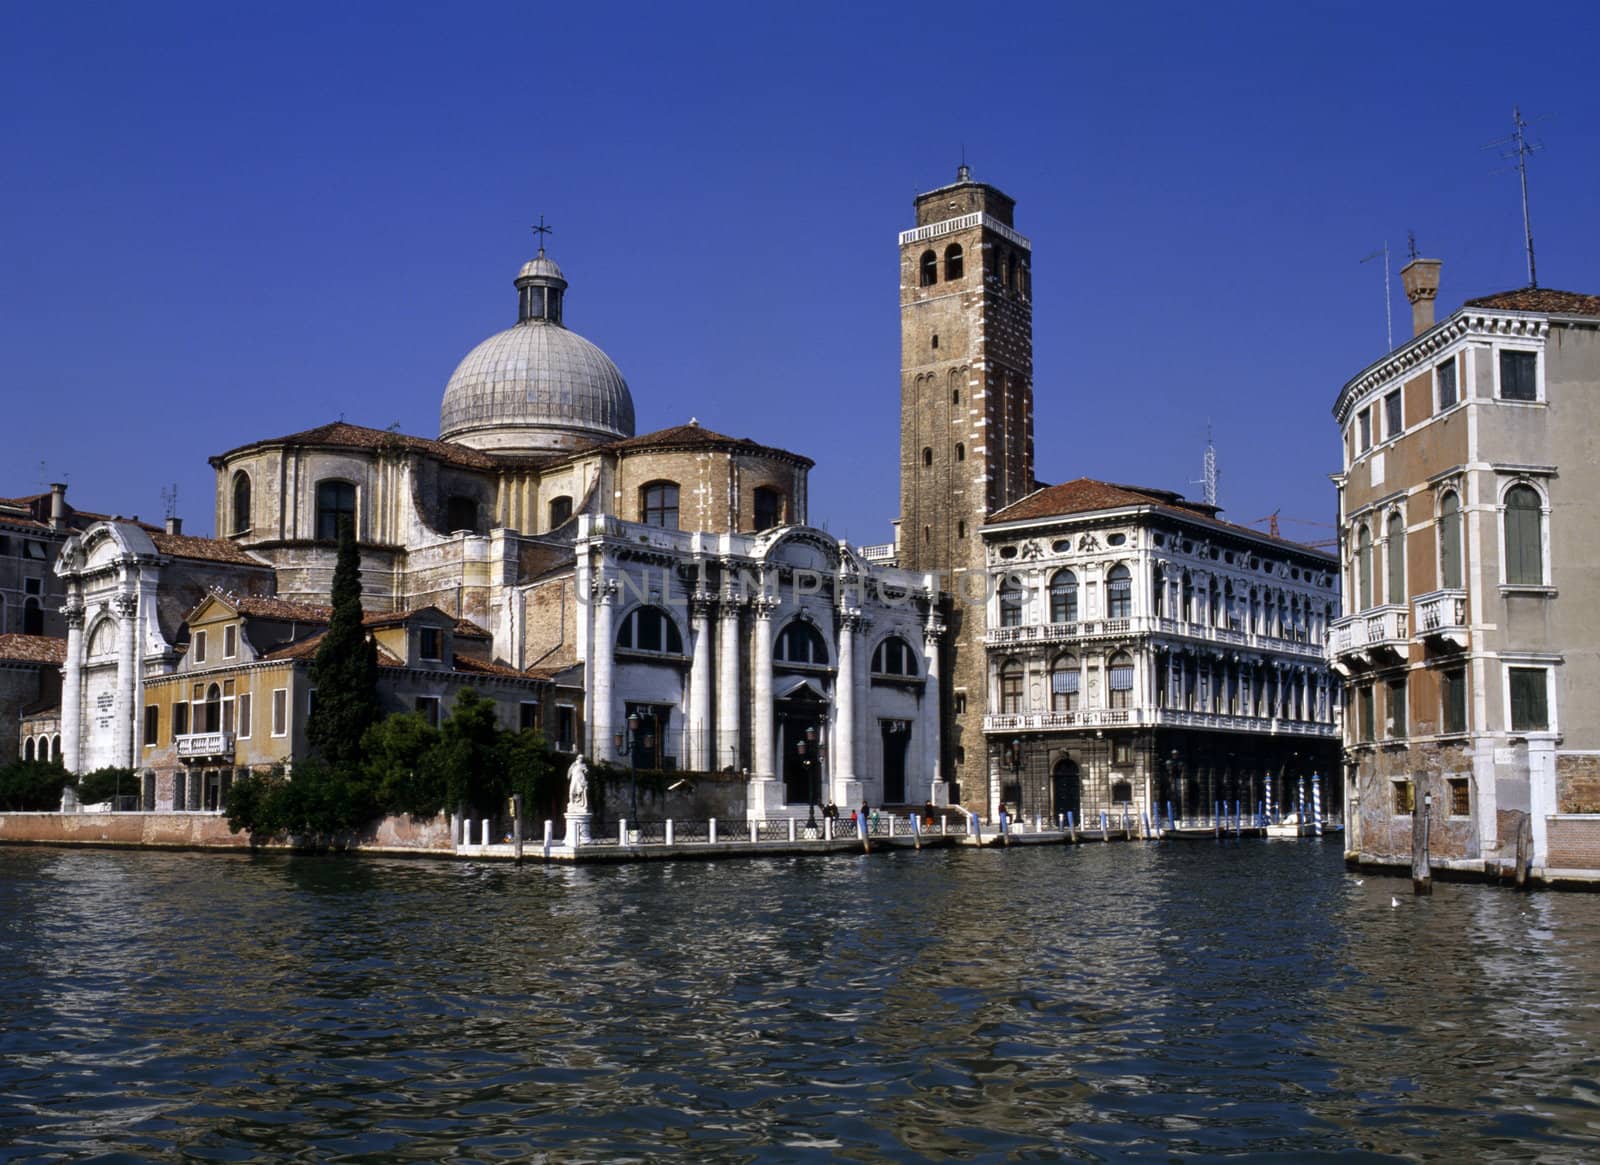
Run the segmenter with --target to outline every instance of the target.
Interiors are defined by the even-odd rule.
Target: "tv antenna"
[[[1527,180],[1527,159],[1529,155],[1543,148],[1542,143],[1529,142],[1527,138],[1528,123],[1520,114],[1520,107],[1514,106],[1513,115],[1514,130],[1512,135],[1485,145],[1482,149],[1501,149],[1501,157],[1510,162],[1510,166],[1497,170],[1496,174],[1516,170],[1520,179],[1522,206],[1530,288],[1537,288],[1535,253],[1530,219]]]
[[[178,486],[176,482],[162,488],[161,493],[165,519],[173,519],[177,513]]]
[[[1203,477],[1190,483],[1202,485],[1202,501],[1209,506],[1218,506],[1218,485],[1220,477],[1220,471],[1217,465],[1216,451],[1212,435],[1212,425],[1208,418],[1207,431],[1207,442],[1203,462]]]
[[[1388,243],[1386,239],[1382,248],[1366,256],[1359,262],[1364,263],[1381,257],[1383,261],[1385,301],[1387,352],[1394,349],[1392,325],[1392,299],[1390,265],[1390,253]]]

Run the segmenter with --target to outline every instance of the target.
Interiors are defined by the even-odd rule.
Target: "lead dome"
[[[488,452],[541,452],[571,450],[635,435],[635,418],[631,394],[618,368],[600,348],[563,326],[563,296],[568,284],[558,265],[540,249],[536,257],[523,265],[516,279],[520,314],[516,325],[486,339],[467,354],[449,380],[442,401],[440,438]]]

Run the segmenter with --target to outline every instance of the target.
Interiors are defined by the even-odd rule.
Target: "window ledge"
[[[690,664],[690,658],[687,654],[664,652],[656,652],[642,649],[617,647],[614,651],[614,658],[648,662],[683,664]]]
[[[1549,406],[1545,399],[1529,400],[1510,399],[1499,396],[1489,398],[1499,404],[1512,406],[1541,408]]]
[[[1553,585],[1541,584],[1502,583],[1499,587],[1500,593],[1504,595],[1522,594],[1527,595],[1555,597],[1559,594],[1559,589]]]

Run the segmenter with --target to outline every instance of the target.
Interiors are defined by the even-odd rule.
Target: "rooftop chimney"
[[[182,518],[175,516],[168,516],[165,520],[165,532],[170,535],[182,535]]]
[[[52,483],[50,487],[51,491],[51,526],[53,530],[61,531],[66,529],[67,511],[65,496],[67,487],[65,483]]]
[[[1438,291],[1441,260],[1413,257],[1400,272],[1406,294],[1413,311],[1413,335],[1419,335],[1434,326],[1435,320],[1434,302]]]

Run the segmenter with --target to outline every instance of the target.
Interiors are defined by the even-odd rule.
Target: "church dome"
[[[563,298],[567,283],[558,266],[540,249],[537,257],[523,266],[515,282],[519,293],[519,323],[483,341],[467,354],[449,380],[442,402],[440,438],[485,451],[540,452],[576,449],[634,435],[635,419],[631,394],[618,368],[601,349],[562,325]]]

